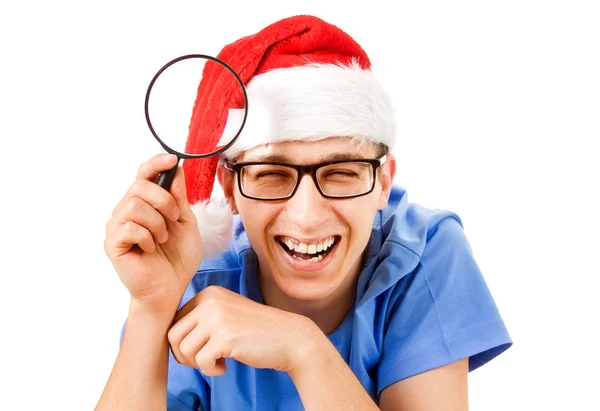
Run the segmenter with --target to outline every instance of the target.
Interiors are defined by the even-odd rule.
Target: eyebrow
[[[360,154],[338,153],[334,153],[326,155],[320,157],[314,161],[310,161],[304,164],[310,165],[315,164],[338,161],[342,161],[346,160],[350,161],[355,160],[363,160],[366,158]],[[261,155],[247,159],[242,160],[245,162],[266,162],[283,163],[296,164],[297,162],[290,157],[286,155],[282,154],[268,154],[264,155]]]

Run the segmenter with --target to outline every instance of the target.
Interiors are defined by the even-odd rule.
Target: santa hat
[[[246,87],[248,98],[248,113],[245,126],[237,140],[222,156],[232,159],[247,149],[268,143],[295,140],[316,140],[344,135],[365,142],[383,143],[392,149],[395,137],[393,108],[385,91],[372,73],[370,60],[360,45],[341,29],[313,16],[295,16],[278,21],[255,34],[243,38],[225,47],[217,57],[228,64],[240,77]],[[196,215],[203,240],[205,256],[213,257],[226,248],[231,235],[231,212],[225,201],[210,200],[219,158],[184,160],[188,199]],[[193,110],[186,152],[205,152],[217,146],[229,119],[231,107],[243,107],[243,95],[230,80],[219,74],[204,73]],[[199,128],[203,130],[202,138],[197,137]],[[212,131],[207,138],[207,129]]]

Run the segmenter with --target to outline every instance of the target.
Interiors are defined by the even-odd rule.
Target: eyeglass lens
[[[242,168],[240,174],[241,188],[246,195],[259,198],[280,198],[289,196],[295,189],[298,179],[298,171],[291,167],[269,164],[258,164],[254,165],[247,165]],[[373,183],[373,167],[370,163],[353,161],[323,166],[317,169],[316,176],[319,187],[325,195],[335,197],[355,196],[370,191]]]

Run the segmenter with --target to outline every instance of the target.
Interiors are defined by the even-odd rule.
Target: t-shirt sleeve
[[[454,218],[449,217],[440,221],[431,231],[419,264],[414,271],[402,279],[393,292],[388,325],[384,336],[382,356],[378,369],[378,392],[398,381],[429,370],[443,366],[464,358],[469,358],[469,371],[475,370],[503,352],[512,345],[512,340],[472,253],[461,224]]]

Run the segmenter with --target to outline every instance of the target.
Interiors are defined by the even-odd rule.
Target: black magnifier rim
[[[162,67],[154,76],[149,85],[146,93],[144,109],[147,123],[150,130],[153,135],[165,150],[170,154],[176,155],[181,159],[189,159],[210,157],[221,153],[225,151],[234,144],[244,127],[247,118],[248,110],[248,98],[245,86],[238,74],[227,64],[221,60],[214,57],[202,54],[189,54],[173,59]],[[232,73],[240,85],[243,91],[245,103],[245,109],[243,121],[237,133],[229,143],[219,149],[212,152],[201,154],[191,154],[181,153],[171,148],[159,137],[154,128],[150,119],[148,107],[151,91],[158,77],[170,66],[180,61],[193,58],[201,58],[210,60],[222,65]]]

